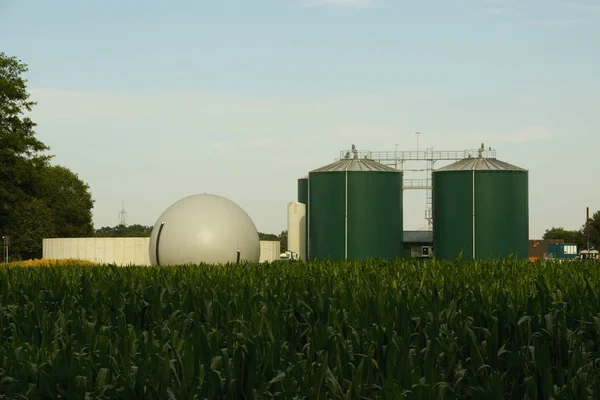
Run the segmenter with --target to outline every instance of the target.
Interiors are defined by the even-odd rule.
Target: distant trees
[[[583,245],[583,236],[581,231],[575,231],[567,230],[562,227],[553,227],[546,230],[543,236],[543,239],[547,240],[549,239],[562,240],[566,243],[571,243],[581,245]]]
[[[150,237],[152,232],[153,226],[146,226],[138,224],[131,225],[118,225],[114,227],[108,227],[108,226],[97,229],[94,233],[94,236],[99,237]]]
[[[287,230],[283,230],[285,231],[282,231],[279,237],[280,243],[281,252],[284,252],[288,250],[288,234]]]
[[[0,52],[0,233],[11,237],[11,248],[10,253],[14,259],[23,259],[41,257],[43,238],[59,236],[63,237],[88,236],[93,233],[92,216],[93,201],[87,184],[66,167],[49,164],[53,156],[46,153],[50,148],[36,138],[35,128],[36,124],[24,114],[31,111],[35,103],[29,99],[26,82],[22,75],[28,70],[27,66],[15,58]]]
[[[52,209],[53,218],[54,234],[58,237],[88,237],[93,235],[94,231],[92,218],[93,200],[88,185],[79,178],[77,174],[65,167],[58,165],[54,166],[49,166],[44,169],[40,183],[41,187],[40,192],[41,196]]]
[[[587,235],[586,224],[585,224],[578,230],[566,230],[561,227],[553,227],[546,230],[543,236],[543,239],[562,239],[566,242],[576,244],[582,249],[587,247]],[[600,211],[596,211],[589,220],[590,247],[600,248]]]

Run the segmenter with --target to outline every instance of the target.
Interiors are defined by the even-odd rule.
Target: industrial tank
[[[298,180],[298,196],[297,201],[306,205],[308,204],[308,176],[306,176],[299,179]]]
[[[197,194],[180,199],[164,211],[157,220],[150,237],[149,246],[149,254],[151,265],[159,265],[198,264],[202,263],[211,264],[225,264],[245,261],[252,262],[258,262],[260,258],[260,243],[257,229],[249,215],[238,205],[229,199],[213,194]]]
[[[308,260],[356,260],[370,257],[391,259],[402,256],[403,236],[402,191],[402,172],[369,159],[359,159],[355,153],[354,158],[343,159],[331,164],[309,172],[308,183],[309,202],[308,207]]]
[[[476,157],[464,159],[433,172],[433,217],[434,251],[436,257],[440,259],[454,259],[462,252],[463,259],[483,259],[512,256],[521,259],[528,259],[529,218],[528,213],[528,171],[524,169],[493,158]]]
[[[304,252],[300,256],[303,261],[308,259],[307,247],[308,241],[308,175],[298,179],[298,197],[297,201],[305,205],[305,215],[304,222],[305,220],[304,235]]]
[[[287,243],[289,251],[297,253],[301,260],[306,260],[306,232],[305,230],[307,225],[306,216],[306,206],[304,203],[296,202],[290,202],[288,205],[288,218],[287,222],[288,230],[288,239]]]

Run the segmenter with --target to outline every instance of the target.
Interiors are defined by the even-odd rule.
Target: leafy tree
[[[29,200],[19,203],[14,208],[10,228],[7,228],[7,233],[11,238],[11,245],[9,248],[12,259],[30,259],[42,257],[42,248],[43,238],[55,237],[55,228],[53,222],[54,215],[52,211],[43,200],[31,197]]]
[[[586,225],[585,222],[579,230],[566,230],[561,227],[553,227],[545,231],[542,239],[562,239],[567,243],[577,244],[579,249],[585,249],[587,246],[587,232]],[[600,211],[596,211],[589,220],[589,239],[590,247],[600,248]]]
[[[35,102],[29,100],[29,94],[26,87],[26,81],[21,75],[29,70],[26,66],[14,57],[9,57],[4,53],[0,51],[0,231],[5,231],[18,203],[25,201],[34,194],[36,186],[35,169],[45,166],[51,157],[42,153],[50,148],[36,138],[34,128],[36,124],[28,117],[22,116],[26,112],[30,112]]]
[[[60,166],[51,166],[49,162],[53,156],[44,153],[50,148],[36,138],[35,128],[36,124],[26,115],[36,103],[30,100],[23,74],[28,71],[27,66],[15,58],[0,52],[0,233],[11,236],[10,254],[15,258],[33,258],[42,256],[42,239],[59,235],[65,237],[88,236],[93,233],[91,214],[93,203],[88,186],[67,168]]]
[[[62,166],[49,166],[43,169],[40,179],[40,196],[53,211],[53,220],[55,228],[55,234],[59,237],[89,237],[94,235],[94,231],[92,219],[92,210],[94,201],[89,190],[89,185],[81,180],[77,175],[67,168]]]
[[[546,230],[543,236],[543,239],[562,239],[566,243],[571,243],[576,244],[580,246],[584,244],[582,233],[579,231],[575,231],[567,230],[562,227],[553,227],[550,229]]]
[[[259,238],[262,241],[277,241],[280,239],[277,235],[273,234],[258,232]]]
[[[593,215],[588,221],[589,223],[589,239],[590,247],[600,248],[600,211],[596,211]],[[587,245],[587,228],[585,223],[581,229],[582,240],[584,249]]]
[[[283,230],[285,231],[282,231],[279,237],[280,242],[280,246],[281,252],[284,252],[288,250],[288,234],[287,230]]]

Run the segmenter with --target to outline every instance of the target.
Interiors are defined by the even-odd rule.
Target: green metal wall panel
[[[403,258],[409,259],[412,258],[412,254],[411,245],[407,243],[404,243],[403,246]]]
[[[472,259],[473,248],[472,243],[472,171],[457,171],[455,172],[433,172],[433,197],[432,201],[433,217],[434,252],[436,258],[443,259],[455,259],[462,251],[464,259]]]
[[[298,179],[298,202],[306,205],[306,209],[305,224],[305,246],[308,246],[308,239],[309,235],[308,226],[309,226],[308,219],[308,181],[308,177]]]
[[[475,186],[475,219],[476,233],[475,237],[476,249],[476,257],[481,259],[502,257],[506,257],[511,254],[520,259],[528,259],[529,218],[528,213],[528,173],[523,171],[476,171]]]
[[[338,172],[309,173],[309,230],[308,253],[309,260],[344,259],[345,253],[345,245],[344,241],[345,231],[345,174]]]
[[[298,193],[297,197],[298,197],[297,201],[304,204],[308,204],[308,178],[301,178],[299,179],[298,180]]]
[[[373,171],[347,171],[347,189],[346,187],[346,171],[330,171],[309,173],[309,260],[322,259],[345,260],[347,251],[347,260],[358,260],[371,257],[392,259],[403,257],[402,173],[398,171],[393,172]],[[346,191],[347,195],[347,231],[346,228]]]
[[[480,170],[473,171],[461,170],[459,171],[436,171],[433,175],[433,208],[434,252],[436,257],[442,259],[455,259],[462,250],[464,259],[473,259],[473,194],[475,197],[474,207],[475,219],[475,259],[482,259],[515,256],[521,259],[528,259],[528,171],[496,170],[498,171]],[[473,175],[475,182],[475,189],[473,193]]]
[[[348,260],[359,260],[371,257],[375,258],[390,259],[402,257],[403,233],[402,194],[402,172],[349,171],[348,176]]]

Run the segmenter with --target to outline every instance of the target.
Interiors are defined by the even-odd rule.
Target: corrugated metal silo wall
[[[309,230],[308,253],[309,260],[322,260],[329,259],[342,261],[345,257],[345,176],[345,172],[320,172],[309,174],[309,207],[308,222]]]
[[[528,173],[524,171],[486,171],[478,170],[474,172],[475,190],[473,194],[473,171],[455,171],[433,172],[433,215],[434,247],[435,257],[442,259],[455,259],[462,250],[463,259],[473,259],[473,203],[475,207],[475,259],[481,259],[514,256],[520,259],[528,259],[529,218],[528,211]]]
[[[472,258],[472,189],[472,171],[450,171],[446,172],[433,172],[433,222],[434,252],[437,259],[455,259],[462,250],[464,260]]]
[[[510,253],[520,259],[528,259],[529,216],[528,211],[528,173],[524,171],[475,171],[475,229],[476,257],[483,259],[493,257],[507,257]]]
[[[401,258],[403,254],[403,231],[402,172],[348,171],[348,213],[347,242],[348,260],[358,260],[370,257],[379,258]],[[346,199],[346,171],[310,173],[309,182],[310,187],[309,238],[309,260],[320,259],[344,260],[346,256],[346,223],[345,219]]]
[[[348,260],[358,260],[371,257],[386,259],[401,258],[403,254],[403,207],[402,172],[352,171],[348,173]]]
[[[308,204],[308,178],[301,178],[299,179],[298,180],[298,188],[297,201],[304,204]]]
[[[308,217],[309,208],[308,204],[309,198],[308,183],[308,177],[298,179],[298,202],[306,205],[305,218],[305,248],[308,248],[308,243],[309,233],[308,228],[309,224],[308,220],[309,216]]]

